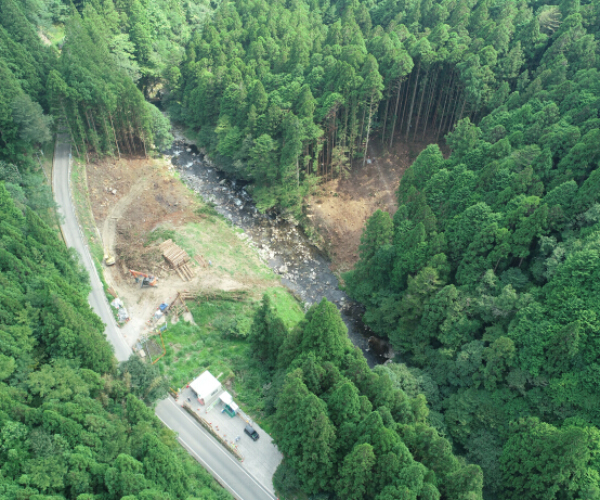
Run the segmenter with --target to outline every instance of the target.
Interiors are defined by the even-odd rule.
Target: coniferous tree
[[[256,311],[249,337],[249,339],[254,348],[255,355],[263,361],[267,368],[271,369],[275,368],[279,352],[287,335],[287,330],[281,319],[277,316],[273,308],[269,295],[264,294],[261,307]]]

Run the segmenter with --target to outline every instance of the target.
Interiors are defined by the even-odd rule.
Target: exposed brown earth
[[[307,200],[307,212],[315,227],[326,242],[329,253],[332,258],[332,269],[342,272],[351,269],[357,261],[361,234],[366,220],[378,209],[386,211],[393,215],[397,209],[397,202],[395,194],[403,174],[422,150],[430,144],[431,140],[407,142],[398,139],[391,150],[384,149],[380,141],[372,141],[366,163],[361,159],[354,162],[350,176],[346,179],[336,179],[322,184],[317,192]],[[443,152],[447,153],[445,146],[441,145]]]
[[[112,159],[104,159],[87,166],[88,185],[94,217],[97,227],[101,228],[104,247],[118,258],[116,268],[123,271],[123,276],[127,276],[127,270],[131,268],[144,272],[157,274],[163,264],[162,260],[152,258],[157,249],[144,246],[148,233],[159,225],[168,222],[175,226],[186,223],[201,220],[193,213],[198,203],[185,187],[173,175],[169,175],[168,167],[161,161],[149,158],[124,158],[120,160]],[[148,260],[148,252],[152,256]]]
[[[179,292],[201,292],[243,290],[251,289],[257,291],[276,283],[271,279],[266,279],[250,268],[245,272],[230,272],[237,265],[224,252],[217,265],[210,267],[202,256],[217,238],[222,244],[230,247],[243,246],[234,233],[223,235],[219,223],[210,222],[205,214],[195,211],[204,204],[176,177],[174,168],[168,162],[146,158],[100,159],[87,166],[87,178],[90,200],[96,226],[101,230],[104,249],[117,260],[114,266],[104,267],[104,276],[107,283],[123,301],[132,318],[121,330],[130,345],[134,345],[139,336],[148,330],[147,323],[160,303],[173,300]],[[151,235],[156,229],[172,231],[189,244],[192,258],[188,264],[194,276],[190,281],[183,281],[177,273],[169,268],[158,247],[163,240],[162,236],[150,243]],[[159,278],[158,286],[141,288],[129,273],[129,269],[153,275]],[[246,253],[245,262],[258,264],[258,258],[245,247],[239,251]],[[188,223],[198,223],[194,228]]]

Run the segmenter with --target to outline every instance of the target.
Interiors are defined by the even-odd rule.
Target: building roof
[[[220,395],[220,399],[223,403],[227,404],[231,404],[233,401],[231,394],[226,391],[225,391]]]
[[[237,412],[238,409],[239,411],[239,406],[234,402],[232,397],[231,394],[226,391],[224,391],[220,396],[219,398],[223,403],[228,405],[233,411]]]
[[[220,390],[222,384],[208,371],[204,371],[200,376],[190,383],[190,386],[195,393],[197,394],[199,398],[205,399],[213,395],[214,392]]]

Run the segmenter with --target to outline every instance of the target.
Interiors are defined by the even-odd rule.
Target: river
[[[330,260],[312,243],[299,226],[271,212],[261,214],[255,206],[245,188],[245,183],[229,178],[193,145],[179,138],[165,154],[171,156],[171,163],[179,169],[182,180],[208,203],[213,203],[217,212],[243,230],[251,246],[255,247],[262,260],[276,273],[280,275],[282,284],[288,288],[308,307],[325,297],[337,306],[348,329],[348,335],[353,344],[361,349],[368,363],[372,367],[387,360],[384,347],[379,354],[375,353],[368,340],[374,335],[361,320],[363,309],[340,289],[337,277],[330,269]]]

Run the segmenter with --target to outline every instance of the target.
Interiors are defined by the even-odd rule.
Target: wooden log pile
[[[187,264],[183,264],[177,268],[175,268],[175,270],[183,281],[190,281],[194,276],[194,272],[189,268]]]
[[[191,268],[187,264],[190,260],[190,258],[186,251],[181,248],[170,239],[169,239],[159,245],[159,247],[165,259],[169,264],[177,273],[183,281],[189,281],[193,278],[195,274]]]
[[[175,298],[169,305],[166,311],[173,317],[178,316],[185,311],[190,312],[185,301],[185,300],[189,298],[190,294],[186,292],[179,292]]]
[[[189,257],[185,250],[181,249],[178,245],[176,245],[170,238],[159,245],[159,249],[161,250],[166,261],[170,264],[172,268],[176,269],[181,265],[189,261]]]

